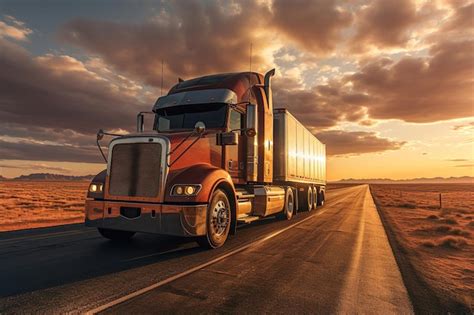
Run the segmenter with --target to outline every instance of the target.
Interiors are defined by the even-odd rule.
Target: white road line
[[[139,290],[131,293],[115,300],[90,310],[85,313],[88,314],[95,314],[100,312],[138,296],[184,277],[218,262],[247,249],[261,244],[268,240],[273,238],[282,233],[326,212],[328,208],[309,216],[306,218],[287,227],[266,236],[256,241],[243,246],[207,262],[170,277],[161,281]]]

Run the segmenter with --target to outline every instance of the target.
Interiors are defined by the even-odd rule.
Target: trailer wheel
[[[216,189],[213,194],[207,212],[207,234],[198,238],[197,241],[201,247],[211,249],[221,247],[225,242],[229,233],[231,222],[231,206],[228,198],[224,191]]]
[[[313,208],[316,209],[319,204],[321,198],[316,187],[311,188],[313,189]]]
[[[318,206],[323,206],[325,201],[325,195],[324,191],[321,191],[319,195],[318,196],[318,203],[317,201]]]
[[[98,228],[99,233],[105,238],[109,239],[113,241],[124,241],[128,240],[132,237],[134,236],[135,232],[127,231],[114,230],[112,229]]]
[[[293,216],[295,213],[295,203],[294,199],[293,190],[289,187],[287,187],[285,193],[285,200],[283,212],[278,215],[279,218],[282,219],[290,220]]]
[[[300,192],[299,198],[300,196],[299,200],[301,204],[301,209],[304,211],[311,211],[313,207],[313,200],[314,198],[313,191],[310,186],[306,186],[302,192]]]

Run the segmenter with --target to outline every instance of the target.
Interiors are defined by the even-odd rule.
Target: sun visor
[[[175,106],[187,105],[196,104],[205,104],[216,103],[237,104],[237,95],[232,90],[228,89],[206,89],[204,90],[199,90],[182,92],[169,95],[158,98],[153,108],[153,111],[164,108]]]

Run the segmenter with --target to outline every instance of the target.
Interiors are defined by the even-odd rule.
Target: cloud
[[[471,122],[459,125],[456,125],[451,128],[454,130],[465,130],[474,129],[474,121],[472,122]]]
[[[5,38],[5,37],[20,41],[25,41],[32,32],[32,30],[26,27],[23,22],[19,21],[11,16],[5,15],[4,18],[5,21],[0,21],[0,38]]]
[[[474,168],[474,164],[463,164],[459,165],[454,166],[456,167],[471,168]]]
[[[139,111],[149,109],[150,105],[146,106],[136,98],[120,90],[119,86],[102,78],[95,73],[88,70],[82,62],[69,56],[46,55],[37,57],[32,56],[22,48],[10,42],[0,39],[0,69],[0,121],[8,122],[29,127],[38,127],[58,130],[72,130],[79,133],[88,134],[94,133],[100,128],[120,128],[125,129],[133,127],[135,114]]]
[[[276,79],[273,90],[274,96],[273,98],[276,108],[281,107],[289,109],[295,116],[309,128],[319,130],[335,126],[340,121],[346,120],[353,121],[364,120],[366,115],[364,106],[369,100],[367,95],[353,91],[344,88],[342,81],[333,81],[323,85],[318,85],[310,89],[302,89],[296,81],[288,79]]]
[[[185,1],[168,3],[169,10],[162,9],[158,16],[139,24],[129,24],[107,21],[101,21],[86,19],[76,19],[67,23],[60,31],[60,38],[69,43],[84,48],[93,54],[97,54],[118,70],[153,86],[161,87],[161,78],[162,60],[164,64],[165,88],[176,82],[178,76],[186,78],[209,73],[246,70],[249,66],[249,46],[253,42],[253,64],[264,67],[267,63],[263,52],[271,43],[270,38],[271,32],[263,27],[271,14],[267,6],[253,1],[242,1],[233,3]]]
[[[322,142],[326,144],[326,150],[328,155],[355,155],[367,153],[381,152],[389,150],[398,150],[406,143],[403,141],[397,141],[386,138],[379,137],[375,132],[361,132],[363,131],[354,132],[338,130],[329,130],[327,131],[318,132],[316,135]]]
[[[0,140],[0,155],[3,160],[21,160],[44,161],[50,161],[96,163],[101,163],[103,160],[97,148],[92,146],[77,146],[55,145],[41,143],[37,143],[29,141],[11,142]]]
[[[355,23],[356,27],[356,34],[351,40],[352,50],[359,51],[366,49],[366,45],[372,45],[378,47],[388,47],[403,46],[409,39],[408,30],[417,22],[417,17],[415,3],[410,0],[377,0],[366,6],[357,14],[357,18]]]
[[[332,0],[299,0],[295,1],[279,0],[275,0],[272,7],[273,15],[273,25],[290,39],[294,41],[301,47],[314,53],[326,53],[335,49],[341,37],[342,30],[350,25],[352,21],[352,14],[348,11],[338,6],[338,1]]]
[[[472,105],[474,101],[472,71],[474,67],[474,41],[451,42],[447,41],[433,46],[429,51],[430,58],[404,57],[397,61],[386,58],[372,60],[363,65],[356,73],[345,77],[343,80],[351,82],[354,90],[369,96],[366,102],[370,118],[387,119],[399,119],[410,122],[423,123],[473,116],[473,110]]]
[[[462,4],[457,6],[453,15],[449,21],[443,26],[442,31],[447,32],[454,30],[472,31],[474,28],[473,16],[474,10],[474,3],[470,3]],[[458,3],[462,3],[460,0]]]
[[[458,162],[465,162],[470,160],[467,159],[448,159],[445,161]]]
[[[30,164],[24,164],[20,166],[16,165],[2,164],[0,164],[0,168],[19,169],[27,169],[38,170],[38,171],[42,170],[58,172],[66,173],[70,173],[71,171],[70,169],[61,167],[50,166],[46,164],[38,163],[32,163]]]

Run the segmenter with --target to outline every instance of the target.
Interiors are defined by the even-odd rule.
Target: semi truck
[[[89,186],[85,208],[85,226],[96,227],[103,237],[113,240],[127,240],[137,232],[155,233],[195,238],[201,247],[214,248],[222,246],[229,237],[237,232],[237,225],[273,216],[289,220],[299,211],[310,211],[325,203],[326,169],[325,146],[286,109],[273,107],[271,81],[275,68],[263,75],[253,72],[245,72],[210,75],[188,80],[181,80],[171,88],[167,95],[158,98],[151,112],[140,112],[137,116],[137,132],[132,134],[115,135],[100,130],[97,135],[97,144],[107,164],[107,169],[96,175]],[[109,143],[107,154],[103,152],[99,141],[106,135],[115,136]],[[145,131],[144,123],[146,114],[153,114],[153,126]]]

